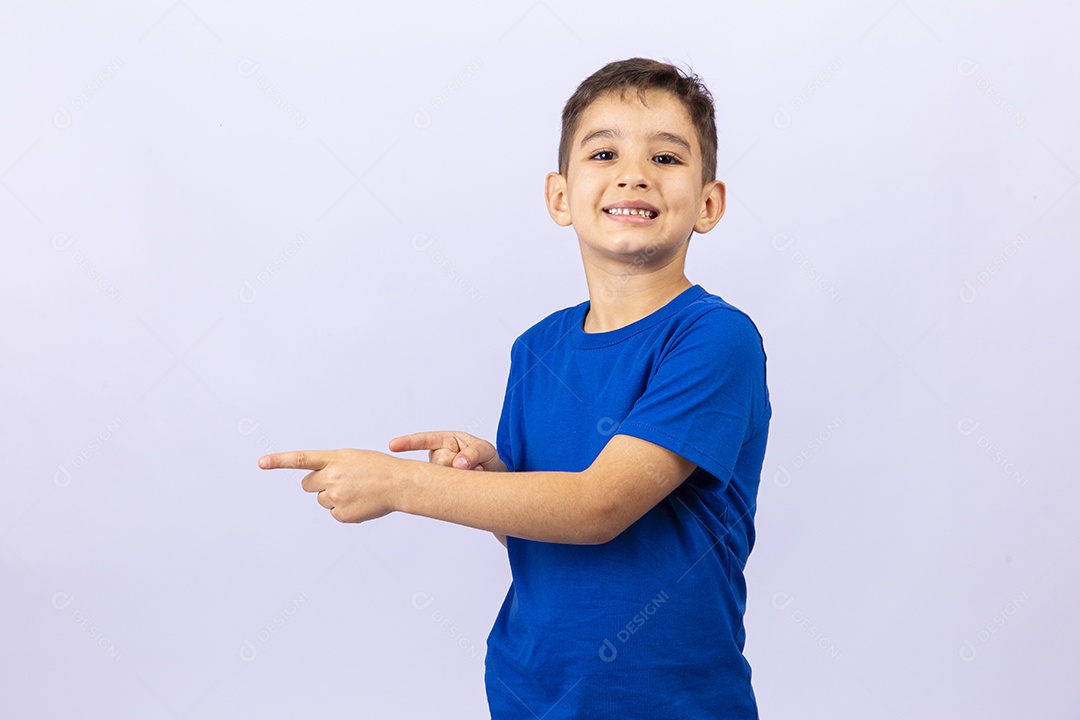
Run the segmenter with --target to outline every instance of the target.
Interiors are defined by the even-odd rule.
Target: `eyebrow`
[[[659,131],[650,135],[649,139],[657,139],[673,143],[682,146],[688,153],[692,153],[692,148],[689,142],[679,135],[665,131]],[[623,136],[619,131],[611,129],[600,129],[587,134],[580,143],[580,148],[584,148],[591,141],[598,138],[618,138]]]

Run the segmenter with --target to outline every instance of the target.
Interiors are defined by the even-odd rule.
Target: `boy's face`
[[[549,212],[558,224],[575,228],[586,262],[599,263],[618,273],[623,263],[634,263],[640,271],[652,266],[663,267],[684,256],[691,231],[706,232],[716,225],[724,210],[724,185],[717,181],[702,184],[702,162],[700,146],[688,112],[676,98],[666,91],[646,91],[646,106],[633,90],[622,99],[617,91],[598,98],[582,114],[570,150],[566,174],[550,173],[547,179],[546,194]]]

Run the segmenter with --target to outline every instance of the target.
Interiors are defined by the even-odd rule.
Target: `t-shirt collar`
[[[588,300],[575,307],[571,315],[572,325],[571,333],[575,347],[584,348],[597,348],[616,344],[668,318],[685,307],[705,293],[705,289],[696,284],[683,291],[665,305],[648,315],[621,328],[605,332],[595,333],[586,333],[583,329],[584,320],[590,305]]]

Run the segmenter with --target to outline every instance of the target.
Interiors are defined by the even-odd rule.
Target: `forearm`
[[[496,458],[492,461],[488,461],[486,467],[486,471],[507,472],[509,470],[503,462],[498,458]],[[508,548],[505,534],[493,533],[494,535],[504,548]]]
[[[606,541],[605,514],[595,492],[595,485],[587,482],[585,473],[565,472],[522,472],[518,473],[463,470],[417,461],[407,461],[399,511],[437,519],[504,535],[545,542],[573,544],[596,544]]]

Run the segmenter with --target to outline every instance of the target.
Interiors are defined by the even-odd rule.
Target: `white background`
[[[1080,61],[1077,6],[1057,3],[891,2],[700,4],[525,2],[457,4],[126,2],[79,4],[5,1],[0,10],[1,447],[6,468],[0,494],[0,716],[21,718],[488,717],[483,684],[484,642],[511,579],[504,550],[489,533],[398,513],[360,526],[338,524],[298,486],[303,471],[258,471],[262,452],[345,447],[384,449],[390,437],[419,430],[460,429],[494,440],[513,338],[550,312],[588,299],[575,236],[552,223],[542,204],[542,177],[555,166],[561,107],[578,82],[608,61],[639,55],[690,65],[717,96],[720,177],[729,185],[729,212],[712,233],[691,240],[687,277],[751,314],[765,338],[774,415],[750,561],[746,649],[763,718],[1078,718],[1080,510],[1073,446],[1077,431],[1077,231],[1080,219]]]

